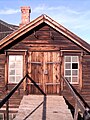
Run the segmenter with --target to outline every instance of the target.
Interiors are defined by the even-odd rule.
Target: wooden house
[[[61,76],[64,76],[74,87],[82,96],[84,100],[90,104],[90,50],[90,45],[73,33],[58,23],[48,16],[44,14],[32,21],[30,21],[30,8],[28,7],[23,7],[21,8],[22,16],[22,21],[18,29],[1,40],[0,41],[0,99],[4,98],[5,95],[28,73],[29,75],[42,90],[45,93],[55,95],[53,94],[61,95],[65,96],[68,101],[72,104],[74,104],[74,100],[70,93],[70,92],[63,82]],[[35,87],[32,82],[31,82],[27,79],[28,80],[24,80],[24,81],[18,89],[10,99],[9,104],[10,112],[17,112],[16,107],[17,109],[19,105],[22,98],[25,93],[28,94],[42,94]],[[1,110],[2,113],[5,113],[5,105]]]
[[[10,24],[7,23],[1,20],[0,21],[0,41],[2,39],[9,34],[10,34],[14,31],[18,29],[18,26]]]

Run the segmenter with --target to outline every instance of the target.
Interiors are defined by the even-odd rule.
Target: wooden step
[[[61,120],[59,119],[66,120],[73,120],[70,110],[69,111],[68,107],[65,102],[63,97],[61,96],[50,95],[46,96],[38,95],[27,95],[29,96],[24,96],[19,107],[19,110],[17,114],[16,113],[16,118],[13,120],[25,120],[23,119],[32,120]]]

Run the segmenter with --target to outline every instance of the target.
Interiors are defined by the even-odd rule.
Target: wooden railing
[[[26,77],[26,75],[22,78],[24,79],[20,79],[22,80],[10,91],[11,92],[7,94],[5,98],[0,101],[0,108],[4,105],[15,92],[21,84]]]
[[[21,79],[19,83],[9,92],[11,93],[8,93],[5,97],[5,98],[0,101],[0,109],[6,102],[6,120],[9,120],[9,101],[8,101],[10,98],[15,92],[24,80],[25,79],[27,75],[26,75],[22,78],[24,79]]]
[[[83,115],[83,120],[90,120],[90,107],[85,101],[82,97],[70,83],[66,78],[62,76],[62,78],[68,87],[71,92],[71,93],[75,100],[75,107],[74,120],[78,120],[78,112],[81,112]]]
[[[69,82],[67,79],[62,76],[62,78],[70,90],[73,97],[74,97],[75,101],[75,107],[74,120],[77,120],[78,118],[78,113],[79,111],[82,112],[83,116],[83,120],[90,120],[90,106],[86,103],[82,97],[76,90]],[[27,74],[22,78],[24,79],[20,79],[22,80],[9,92],[11,93],[8,93],[4,99],[0,101],[0,109],[6,102],[7,104],[7,108],[8,106],[8,101],[10,98],[15,92],[24,80],[26,78],[28,78],[43,95],[46,95],[42,90],[31,77]],[[7,120],[9,120],[9,116],[7,111]],[[5,109],[8,111],[8,108]]]
[[[26,74],[14,88],[5,96],[5,98],[0,101],[0,109],[6,102],[6,112],[7,116],[6,114],[6,120],[9,120],[9,102],[8,102],[10,98],[15,92],[19,87],[26,77],[27,78],[28,78],[41,93],[45,96],[47,95],[42,91],[42,90],[31,77],[27,74]]]

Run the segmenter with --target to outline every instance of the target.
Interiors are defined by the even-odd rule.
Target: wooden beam
[[[73,52],[82,53],[84,51],[80,50],[59,50],[62,52]]]
[[[74,119],[75,120],[79,119],[78,118],[78,106],[77,101],[76,99],[75,108]]]
[[[6,91],[7,89],[8,77],[8,66],[7,62],[8,64],[8,59],[7,52],[5,52],[5,56],[6,54],[5,59],[5,81]]]
[[[7,49],[9,50],[5,50],[5,52],[15,52],[13,51],[18,52],[27,52],[26,48],[25,50],[23,49]]]
[[[80,63],[79,67],[80,65],[79,74],[79,78],[80,86],[80,90],[81,90],[83,85],[82,72],[82,56],[80,56]]]
[[[9,99],[6,103],[6,120],[9,120]]]
[[[60,85],[60,83],[45,83],[45,85]]]

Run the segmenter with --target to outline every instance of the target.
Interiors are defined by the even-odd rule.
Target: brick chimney
[[[25,6],[21,7],[21,22],[19,26],[21,27],[22,26],[30,22],[30,16],[31,10],[29,6]]]

